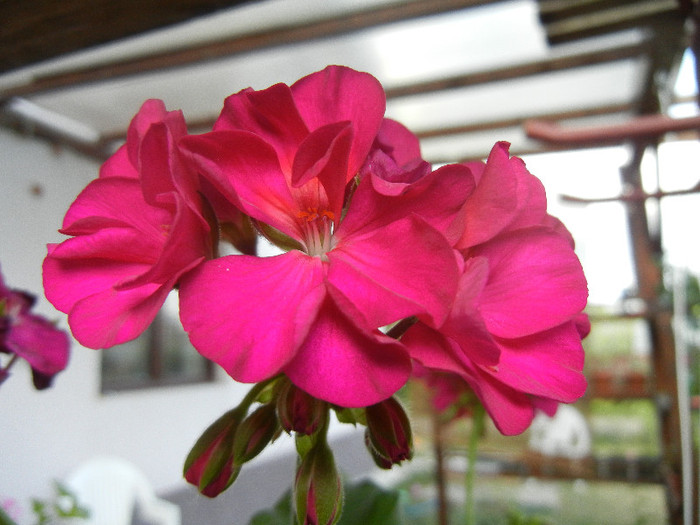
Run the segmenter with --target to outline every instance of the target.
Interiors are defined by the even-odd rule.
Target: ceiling
[[[388,98],[387,115],[404,123],[421,137],[424,156],[435,163],[483,158],[496,140],[509,140],[518,154],[581,146],[573,142],[539,141],[527,136],[524,125],[536,118],[575,127],[619,125],[641,114],[669,114],[679,103],[691,107],[690,114],[698,114],[693,97],[673,91],[683,52],[694,41],[693,0],[286,0],[230,1],[216,0],[150,0],[139,3],[138,13],[123,0],[61,0],[13,0],[0,4],[0,16],[4,21],[0,50],[0,125],[102,160],[123,140],[128,122],[146,98],[162,98],[170,109],[182,109],[193,132],[204,131],[215,120],[226,96],[246,87],[263,88],[280,81],[288,83],[330,64],[342,64],[372,73],[384,84]]]

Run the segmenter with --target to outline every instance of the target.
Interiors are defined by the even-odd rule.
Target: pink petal
[[[416,216],[410,216],[382,228],[345,236],[342,223],[337,235],[338,245],[327,255],[330,262],[328,280],[362,312],[370,325],[378,327],[412,315],[425,315],[433,319],[434,325],[440,325],[446,317],[455,294],[458,278],[458,269],[452,249],[441,234]]]
[[[301,239],[301,232],[297,223],[299,208],[290,191],[287,180],[281,171],[275,152],[270,146],[254,135],[246,132],[218,131],[201,135],[185,137],[180,144],[199,167],[203,174],[231,203],[250,216],[274,227],[297,240]]]
[[[175,283],[170,282],[163,285],[150,284],[128,290],[118,291],[111,289],[104,290],[79,300],[69,312],[68,320],[73,336],[83,345],[90,348],[106,348],[132,340],[139,336],[152,322]]]
[[[516,340],[500,340],[501,358],[497,372],[493,372],[493,376],[502,382],[520,391],[542,397],[550,398],[562,402],[572,402],[580,398],[586,391],[587,383],[582,373],[584,361],[584,354],[579,334],[574,322],[569,322],[544,332]]]
[[[464,361],[491,368],[499,363],[500,351],[488,330],[478,310],[478,300],[488,277],[488,262],[483,258],[473,258],[467,261],[465,270],[460,279],[458,291],[456,295],[451,313],[440,331],[454,341],[460,350],[457,357]]]
[[[410,376],[411,364],[407,352],[401,343],[378,332],[367,332],[359,328],[352,320],[360,315],[349,301],[339,305],[327,295],[307,338],[298,352],[284,370],[292,382],[313,396],[343,407],[361,407],[371,405],[388,398],[404,385]]]
[[[457,248],[466,248],[483,243],[494,237],[502,231],[542,224],[546,216],[546,198],[543,186],[539,180],[527,171],[522,160],[515,157],[511,158],[508,153],[509,143],[501,142],[494,146],[483,170],[475,164],[470,164],[478,181],[475,189],[466,202],[464,212],[464,229],[462,237],[457,244]]]
[[[59,256],[62,250],[70,250],[70,239],[59,245],[48,245],[49,253],[43,263],[43,281],[44,289],[47,299],[60,311],[69,313],[75,304],[84,298],[110,289],[122,282],[135,278],[148,270],[150,264],[144,263],[119,261],[107,259],[93,258],[65,259]]]
[[[314,179],[322,185],[325,191],[329,209],[339,221],[342,210],[346,184],[346,175],[348,167],[348,153],[352,138],[352,130],[347,123],[336,123],[319,128],[309,135],[300,146],[294,161],[292,173],[292,184],[296,189]],[[320,199],[316,191],[316,195],[311,195],[309,206],[318,206]]]
[[[184,277],[180,289],[180,316],[193,344],[201,354],[222,366],[234,379],[244,382],[257,382],[268,378],[279,372],[293,357],[306,336],[325,294],[322,263],[318,258],[309,257],[296,250],[279,256],[264,258],[245,256],[229,256],[209,261]]]
[[[116,177],[123,177],[137,179],[139,178],[139,170],[130,162],[128,154],[127,145],[123,144],[120,148],[101,165],[99,172],[99,178]]]
[[[517,435],[525,431],[530,425],[534,416],[534,407],[530,396],[509,387],[481,370],[475,369],[472,376],[465,377],[483,404],[498,430],[505,435]]]
[[[507,146],[503,142],[494,146],[475,189],[466,202],[465,207],[464,232],[460,241],[456,246],[460,249],[479,244],[493,237],[506,227],[513,219],[517,212],[518,194],[517,196],[518,184],[517,178],[513,176],[510,167]]]
[[[500,382],[485,371],[468,363],[456,355],[461,352],[455,343],[450,341],[439,333],[419,322],[408,330],[402,339],[409,349],[412,357],[431,370],[455,373],[465,380],[482,402],[500,432],[507,435],[519,434],[527,428],[535,415],[528,395],[520,392]]]
[[[109,177],[92,181],[78,196],[69,209],[64,218],[62,232],[71,235],[90,233],[109,226],[120,227],[128,226],[134,228],[150,237],[157,237],[162,235],[161,225],[170,223],[170,213],[160,208],[148,205],[144,200],[138,180],[121,177]]]
[[[126,142],[130,163],[138,169],[140,169],[140,149],[143,138],[153,123],[166,121],[169,114],[163,101],[156,99],[151,99],[144,102],[137,113],[131,121],[127,131],[127,140]],[[184,126],[184,118],[181,125]]]
[[[290,174],[292,166],[297,149],[309,132],[298,112],[289,87],[283,84],[276,84],[264,90],[256,91],[249,89],[244,90],[227,98],[220,116],[214,126],[214,131],[248,131],[258,136],[265,142],[275,149],[282,172]]]
[[[154,282],[162,283],[175,279],[204,260],[207,256],[211,257],[210,234],[208,225],[192,207],[187,206],[180,194],[172,193],[171,197],[175,199],[176,211],[169,229],[171,233],[164,239],[159,239],[163,244],[160,252],[152,267],[138,278],[128,283],[128,287]]]
[[[416,360],[427,368],[455,373],[463,376],[464,372],[463,358],[457,357],[462,353],[456,343],[446,337],[440,332],[420,322],[410,328],[401,339],[409,351],[411,358]]]
[[[108,259],[116,262],[152,264],[157,260],[162,249],[163,238],[147,235],[133,228],[124,227],[120,228],[109,227],[100,229],[90,235],[82,235],[67,239],[53,250],[53,257],[67,260],[90,259]]]
[[[544,229],[527,229],[504,235],[473,250],[472,256],[485,256],[489,262],[489,280],[481,296],[480,309],[489,331],[497,336],[511,338],[524,336],[557,326],[583,310],[587,299],[587,284],[579,261],[566,239]]]
[[[384,152],[400,167],[421,159],[420,142],[416,135],[402,124],[392,119],[385,118],[382,122],[379,132],[376,138],[376,145]]]
[[[538,410],[540,410],[550,417],[553,417],[556,413],[560,404],[560,403],[554,400],[546,398],[533,397],[532,399],[534,407]]]
[[[381,151],[374,151],[370,155],[362,169],[361,174],[361,178],[371,177],[372,185],[376,192],[382,195],[391,196],[399,196],[406,192],[411,185],[423,179],[431,173],[431,168],[430,164],[424,161],[418,161],[406,166],[400,167],[385,153]]]
[[[340,66],[329,66],[323,70],[304,77],[291,86],[294,101],[308,129],[312,131],[328,124],[343,121],[350,121],[354,130],[352,146],[350,152],[346,182],[350,180],[361,167],[382,124],[386,105],[384,92],[380,83],[371,75]]]
[[[155,205],[159,203],[159,195],[177,191],[183,196],[191,201],[197,199],[198,183],[198,177],[195,171],[187,168],[181,159],[176,143],[183,135],[177,135],[163,123],[154,123],[143,138],[140,151],[141,183],[144,199],[151,204]],[[200,209],[196,204],[192,203],[193,209]],[[180,114],[183,127],[185,121]]]
[[[468,169],[460,165],[448,165],[424,176],[415,182],[408,184],[392,183],[394,187],[401,186],[400,192],[391,192],[383,180],[373,173],[363,179],[355,192],[351,205],[342,225],[342,229],[345,235],[363,229],[378,228],[411,214],[416,214],[443,233],[451,243],[457,240],[461,230],[455,223],[459,216],[465,200],[474,187],[473,177]],[[376,191],[377,186],[384,190]]]
[[[61,371],[67,366],[69,355],[69,340],[65,331],[57,329],[52,323],[37,315],[25,314],[15,318],[5,340],[5,344],[13,353],[26,360],[32,368],[43,374],[51,376]]]

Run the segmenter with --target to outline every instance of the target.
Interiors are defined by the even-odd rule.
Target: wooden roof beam
[[[678,5],[677,0],[641,0],[630,4],[616,5],[607,9],[594,11],[576,16],[566,17],[556,21],[546,24],[546,30],[548,41],[552,44],[556,44],[627,29],[646,26],[650,27],[670,20],[682,23],[685,17]]]
[[[496,69],[467,73],[460,75],[402,86],[390,87],[385,90],[388,98],[396,98],[423,94],[446,90],[461,88],[501,81],[523,78],[536,75],[601,64],[622,60],[646,57],[651,48],[649,42],[643,42],[599,50],[577,53],[545,59],[524,64],[511,65]]]
[[[119,61],[79,68],[65,72],[38,72],[25,84],[10,86],[0,91],[0,100],[16,96],[25,96],[78,85],[189,65],[264,49],[339,36],[379,26],[502,1],[498,0],[416,0],[411,2],[398,2],[335,16],[309,23],[294,24],[257,31],[215,42],[202,44],[183,49],[157,53],[141,57],[132,57]]]

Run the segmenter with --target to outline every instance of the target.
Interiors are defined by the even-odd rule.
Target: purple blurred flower
[[[31,313],[30,311],[36,301],[36,297],[26,292],[8,288],[5,284],[0,273],[0,353],[10,354],[11,358],[5,367],[0,369],[0,385],[9,375],[9,369],[19,357],[25,360],[31,365],[34,387],[40,391],[50,386],[54,376],[67,366],[69,355],[69,339],[65,331],[56,328],[54,324],[43,317]]]

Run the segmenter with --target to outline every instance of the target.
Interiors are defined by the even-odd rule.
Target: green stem
[[[238,410],[242,409],[246,413],[250,407],[255,401],[262,391],[266,388],[272,383],[276,381],[280,377],[279,375],[268,379],[255,384],[249,391],[243,399],[236,409]]]
[[[477,402],[474,406],[472,414],[472,426],[469,438],[468,451],[468,463],[466,472],[465,483],[466,502],[465,503],[465,525],[476,525],[476,508],[474,500],[474,484],[476,468],[478,442],[483,432],[484,424],[484,407]]]

